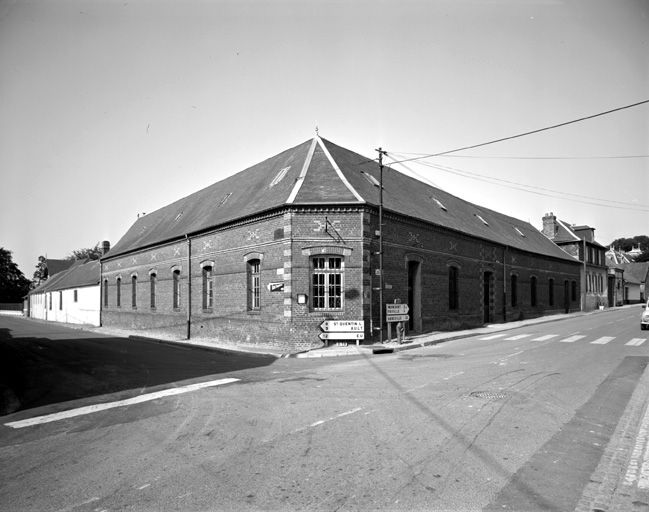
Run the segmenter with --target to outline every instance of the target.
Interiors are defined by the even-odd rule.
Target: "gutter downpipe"
[[[583,292],[582,297],[582,306],[581,310],[585,312],[586,300],[587,289],[586,266],[586,240],[584,237],[583,242],[583,279],[582,288]]]
[[[187,291],[188,289],[187,298],[187,340],[190,340],[191,334],[191,306],[192,302],[191,285],[192,272],[191,265],[191,240],[186,233],[185,238],[187,242],[188,250],[188,278]]]

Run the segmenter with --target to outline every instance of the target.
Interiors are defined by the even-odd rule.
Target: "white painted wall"
[[[31,317],[44,320],[76,324],[86,324],[99,326],[100,320],[100,286],[96,285],[37,294],[32,294]],[[77,299],[75,303],[74,296],[75,289],[77,293]]]

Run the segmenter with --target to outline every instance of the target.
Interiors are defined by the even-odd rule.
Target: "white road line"
[[[498,334],[492,335],[485,337],[479,339],[481,340],[490,340],[502,337],[506,335],[505,333],[501,333],[503,334]]]
[[[643,344],[646,340],[646,338],[633,338],[628,342],[624,345],[631,346],[639,346]]]
[[[4,425],[13,428],[21,428],[60,420],[93,413],[109,409],[131,405],[150,401],[169,396],[173,396],[211,387],[232,383],[241,380],[234,378],[223,379],[199,383],[160,391],[118,401],[91,405],[79,408],[7,423]]]
[[[567,338],[560,340],[560,342],[567,343],[571,343],[581,339],[585,337],[585,335],[574,335]]]
[[[521,335],[517,335],[504,339],[507,341],[512,341],[522,339],[531,336],[531,334],[519,334]]]
[[[615,337],[607,336],[605,336],[591,342],[591,344],[599,344],[603,345],[606,344],[615,339]]]
[[[300,428],[293,431],[295,433],[301,432],[308,429],[308,428],[312,428],[343,417],[349,415],[356,413],[364,409],[360,407],[339,414],[335,416],[322,420],[317,421],[309,425],[310,426]]]
[[[545,341],[556,337],[559,335],[553,334],[548,334],[550,335],[545,335],[534,339],[531,341]]]

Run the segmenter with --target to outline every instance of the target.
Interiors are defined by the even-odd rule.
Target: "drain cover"
[[[503,392],[485,391],[474,391],[468,395],[473,398],[477,398],[489,400],[499,400],[508,398],[507,394]]]

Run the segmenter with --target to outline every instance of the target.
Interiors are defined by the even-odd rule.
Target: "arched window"
[[[252,259],[247,261],[247,286],[248,310],[253,311],[260,309],[260,259]]]
[[[554,279],[550,278],[548,281],[548,302],[550,306],[554,306]]]
[[[104,303],[104,307],[108,307],[108,281],[106,278],[103,282],[103,293]]]
[[[137,275],[132,275],[131,278],[131,286],[132,284],[131,293],[131,307],[134,309],[138,308],[137,307]]]
[[[150,305],[151,309],[155,309],[156,307],[156,293],[157,275],[155,272],[151,272],[150,275]]]
[[[530,282],[530,302],[532,307],[536,307],[537,305],[537,280],[536,276],[532,276]]]
[[[172,275],[173,287],[172,285],[173,300],[172,298],[173,309],[179,309],[180,307],[181,292],[180,281],[180,269],[176,269],[172,271]]]
[[[117,307],[121,307],[121,277],[117,277],[116,282],[116,305]]]
[[[458,281],[459,272],[458,268],[454,266],[449,266],[448,269],[449,286],[448,290],[449,306],[449,310],[454,310],[458,309],[459,305],[459,279]]]
[[[517,275],[513,274],[512,273],[510,281],[511,287],[511,306],[513,307],[517,307]]]
[[[202,268],[202,287],[203,309],[211,309],[213,306],[213,275],[212,266],[207,265]]]

